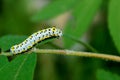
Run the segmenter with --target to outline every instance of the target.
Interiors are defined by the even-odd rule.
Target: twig
[[[120,62],[120,57],[118,56],[110,55],[106,54],[94,53],[86,52],[82,52],[67,50],[58,50],[44,49],[37,49],[34,51],[32,52],[41,53],[55,54],[68,55],[77,56],[86,57],[90,57],[102,59],[109,60],[113,61]]]
[[[69,55],[75,56],[88,57],[93,58],[97,58],[101,59],[114,61],[119,62],[120,62],[120,57],[118,56],[111,55],[105,54],[96,53],[84,52],[75,51],[67,50],[59,50],[45,49],[35,49],[30,52],[40,53],[41,55],[41,53],[54,54],[66,55],[70,56]],[[1,55],[11,56],[13,54],[7,53],[4,53],[0,54]]]

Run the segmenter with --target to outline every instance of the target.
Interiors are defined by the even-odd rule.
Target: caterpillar
[[[38,43],[42,41],[47,39],[61,37],[62,35],[62,31],[61,30],[54,27],[50,28],[44,29],[34,33],[31,35],[25,40],[21,43],[13,46],[10,48],[10,52],[13,54],[15,54],[24,53],[28,51],[34,46]]]

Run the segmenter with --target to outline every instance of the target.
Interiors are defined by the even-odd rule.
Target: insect
[[[10,48],[10,52],[13,54],[17,54],[26,52],[32,48],[34,47],[32,46],[34,46],[38,43],[42,41],[47,39],[61,37],[62,35],[62,31],[61,30],[54,27],[50,28],[44,29],[34,33],[31,35],[25,40],[21,43],[13,46]]]

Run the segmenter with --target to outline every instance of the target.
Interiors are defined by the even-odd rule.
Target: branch
[[[78,56],[85,57],[98,58],[108,60],[119,62],[120,62],[120,57],[118,56],[110,55],[106,54],[94,53],[86,52],[82,52],[67,50],[58,50],[44,49],[37,49],[32,52],[41,53],[55,54],[67,55]]]
[[[35,49],[29,52],[41,53],[40,54],[42,53],[53,54],[67,55],[69,56],[70,55],[75,56],[88,57],[93,58],[97,58],[101,59],[114,61],[119,62],[120,62],[120,57],[118,56],[111,55],[98,53],[82,52],[77,51],[65,50],[59,50],[45,49]],[[11,56],[13,54],[7,53],[4,53],[0,54],[1,55]]]

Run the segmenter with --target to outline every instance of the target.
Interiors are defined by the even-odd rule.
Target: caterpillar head
[[[56,36],[61,37],[62,35],[62,30],[55,28],[57,27],[52,27],[52,30]]]

